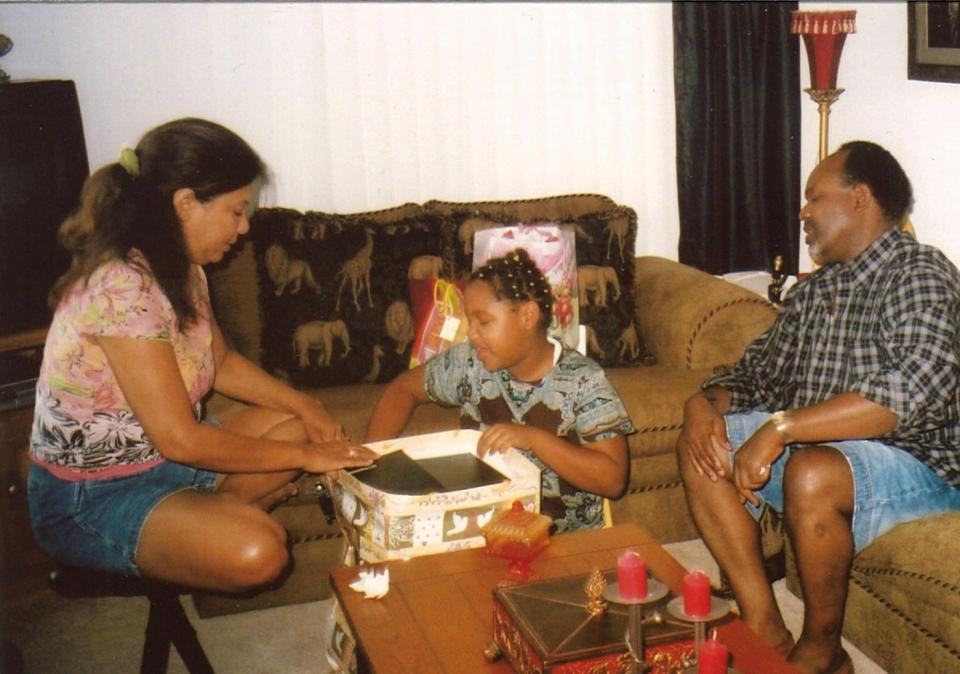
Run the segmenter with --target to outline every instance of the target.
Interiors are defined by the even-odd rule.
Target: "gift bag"
[[[579,322],[575,241],[575,233],[570,225],[544,224],[522,224],[478,231],[475,235],[474,246],[473,269],[477,269],[489,259],[502,256],[517,248],[524,248],[549,282],[553,295],[553,316],[548,334],[572,348],[577,348],[579,341]]]
[[[413,368],[426,362],[452,345],[466,340],[468,329],[463,299],[464,281],[448,281],[441,278],[432,277],[425,279],[410,279],[410,292],[416,329],[415,338],[411,354],[410,367]]]

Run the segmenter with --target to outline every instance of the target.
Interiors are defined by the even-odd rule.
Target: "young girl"
[[[478,455],[514,448],[525,451],[542,472],[541,511],[554,519],[553,533],[603,526],[603,497],[618,498],[625,490],[629,463],[625,436],[634,430],[622,403],[600,366],[590,359],[546,337],[552,314],[552,296],[549,284],[524,249],[517,249],[503,257],[493,259],[473,273],[464,295],[469,328],[469,342],[456,345],[421,366],[401,374],[388,386],[373,412],[367,435],[368,442],[395,437],[401,432],[416,405],[427,401],[460,406],[462,427],[482,429],[478,444]]]

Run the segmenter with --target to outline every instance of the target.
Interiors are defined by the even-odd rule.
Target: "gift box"
[[[369,448],[381,455],[375,470],[340,471],[335,496],[342,521],[352,528],[362,561],[375,562],[484,546],[483,528],[497,512],[509,508],[514,501],[520,501],[527,510],[539,512],[540,492],[540,469],[520,452],[512,450],[478,459],[476,449],[480,431],[463,429],[368,443]]]
[[[588,608],[589,599],[584,589],[589,573],[499,588],[494,591],[493,643],[517,674],[626,674],[632,671],[633,660],[625,645],[625,636],[629,622],[628,606],[609,602],[601,614],[593,616]],[[663,623],[645,625],[643,629],[644,660],[652,674],[671,674],[682,671],[694,650],[691,624],[670,619],[665,607],[671,596],[644,606],[645,619],[658,611],[663,618]],[[617,581],[616,570],[602,574],[609,584]]]

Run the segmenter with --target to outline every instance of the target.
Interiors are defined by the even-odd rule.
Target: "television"
[[[39,364],[38,348],[50,319],[47,295],[53,283],[69,266],[69,254],[58,245],[57,231],[61,223],[78,206],[80,190],[89,170],[77,92],[73,82],[63,79],[0,83],[0,387],[35,379]]]

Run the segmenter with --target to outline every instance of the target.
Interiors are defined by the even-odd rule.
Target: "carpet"
[[[19,650],[24,674],[121,674],[138,672],[148,609],[147,599],[140,597],[119,597],[66,599],[46,589],[20,601],[18,605],[3,607],[2,640]],[[181,599],[215,671],[243,674],[320,674],[328,671],[323,644],[330,611],[330,600],[205,619],[198,618],[188,595]],[[701,568],[717,584],[719,574],[713,559],[699,540],[664,545],[687,568]],[[802,622],[802,603],[785,588],[783,580],[774,585],[776,596],[789,628],[797,636]],[[845,647],[853,659],[857,674],[883,674],[883,670],[845,640]],[[169,674],[184,674],[186,669],[176,653],[171,652]],[[3,674],[17,674],[9,669]]]

